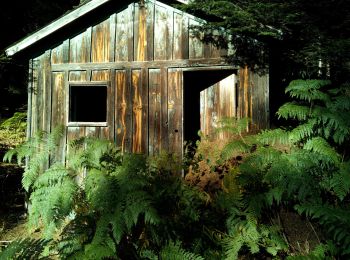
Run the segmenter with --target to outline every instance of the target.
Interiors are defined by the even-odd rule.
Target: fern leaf
[[[318,100],[327,101],[330,99],[329,95],[319,90],[323,87],[329,85],[330,85],[331,82],[327,80],[293,80],[286,89],[285,91],[287,94],[288,92],[291,97],[296,98],[300,100],[311,101]]]
[[[290,142],[296,143],[306,139],[307,138],[311,137],[314,133],[314,128],[317,122],[315,119],[309,119],[306,123],[302,124],[301,124],[290,131],[289,138],[292,141]]]
[[[181,243],[177,241],[176,243],[171,242],[162,249],[160,255],[161,259],[177,260],[204,260],[204,258],[199,255],[189,252],[185,250],[181,247]]]
[[[243,245],[243,242],[240,236],[236,236],[238,237],[228,237],[223,240],[223,248],[225,252],[226,258],[227,259],[238,259],[238,254]]]
[[[350,162],[349,161],[341,163],[340,170],[334,174],[330,180],[329,184],[329,188],[331,188],[338,197],[341,201],[342,200],[349,194],[350,190]]]
[[[25,238],[23,239],[15,240],[6,247],[4,251],[0,251],[0,259],[8,260],[13,259],[39,259],[40,256],[44,250],[44,247],[51,241],[47,240],[38,239],[40,240],[38,240],[29,238]]]
[[[322,155],[323,155],[326,160],[329,159],[334,162],[337,163],[339,162],[340,158],[339,154],[335,151],[335,149],[331,147],[329,143],[324,139],[321,137],[314,137],[306,142],[304,146],[304,149],[318,153]]]
[[[234,140],[225,145],[225,146],[222,151],[222,155],[221,153],[222,158],[226,160],[227,159],[231,158],[237,153],[244,153],[250,151],[250,146],[242,140]]]
[[[277,112],[278,118],[289,119],[295,119],[301,121],[303,121],[307,119],[310,114],[310,108],[306,106],[297,104],[298,103],[293,102],[290,102],[286,103],[279,108]]]
[[[257,141],[261,142],[263,144],[269,144],[273,145],[278,144],[290,144],[289,137],[289,133],[286,131],[280,128],[276,128],[278,129],[270,130],[264,130],[260,133],[257,136]]]

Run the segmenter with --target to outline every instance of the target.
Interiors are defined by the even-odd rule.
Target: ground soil
[[[5,246],[11,241],[15,239],[23,237],[27,235],[27,230],[25,226],[26,218],[26,212],[24,204],[25,198],[25,194],[21,184],[21,181],[23,172],[23,168],[20,167],[14,164],[0,162],[0,247]]]

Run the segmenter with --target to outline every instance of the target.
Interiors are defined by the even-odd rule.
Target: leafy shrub
[[[27,116],[25,112],[16,112],[12,117],[2,122],[0,122],[0,144],[2,144],[8,147],[14,147],[19,144],[25,141],[26,135],[25,130],[26,132],[26,118]]]
[[[62,130],[56,128],[51,134],[39,133],[31,140],[7,154],[6,159],[10,160],[15,153],[20,163],[29,155],[30,160],[25,169],[23,185],[30,194],[31,204],[29,222],[33,228],[42,228],[46,238],[51,240],[46,250],[57,252],[62,259],[236,259],[242,254],[260,258],[268,256],[283,257],[287,253],[288,243],[283,237],[281,227],[273,223],[272,219],[281,207],[293,208],[300,214],[318,222],[322,230],[322,243],[307,254],[296,258],[310,257],[349,256],[350,241],[349,210],[348,206],[350,187],[349,175],[350,165],[345,144],[349,139],[349,99],[343,99],[349,92],[344,88],[328,89],[328,81],[295,81],[286,90],[297,101],[282,106],[278,112],[279,116],[293,121],[294,127],[264,131],[256,135],[246,135],[248,120],[227,119],[222,122],[220,131],[230,131],[231,139],[219,153],[211,156],[206,155],[210,142],[199,144],[195,164],[205,160],[207,174],[211,174],[225,166],[225,173],[219,188],[210,192],[186,183],[179,173],[181,164],[175,156],[164,154],[150,159],[142,155],[126,154],[107,141],[85,138],[72,142],[65,163],[56,159],[56,144],[62,134]],[[234,157],[235,163],[226,163]]]
[[[259,134],[232,141],[223,149],[222,156],[228,158],[238,152],[247,153],[243,162],[239,167],[237,182],[245,197],[252,205],[253,212],[257,212],[258,217],[277,206],[285,205],[294,207],[300,214],[304,214],[320,224],[324,235],[334,243],[338,249],[337,254],[348,255],[350,246],[349,240],[350,236],[349,214],[348,203],[350,188],[350,175],[349,160],[346,156],[346,144],[350,137],[350,105],[349,90],[345,87],[334,89],[330,88],[328,81],[311,80],[303,81],[299,80],[292,82],[286,90],[295,101],[283,105],[277,113],[280,117],[293,122],[294,126],[286,129],[266,130]]]

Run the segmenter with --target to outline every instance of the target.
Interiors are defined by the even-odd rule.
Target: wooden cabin
[[[29,58],[28,116],[28,136],[32,136],[38,130],[49,131],[58,125],[65,125],[65,135],[60,144],[60,155],[64,158],[68,142],[82,136],[91,136],[110,139],[125,151],[155,154],[162,150],[182,154],[184,140],[194,140],[200,128],[205,135],[211,134],[218,121],[224,117],[250,117],[254,126],[258,128],[266,128],[269,124],[269,92],[268,75],[260,76],[245,68],[238,68],[226,63],[224,57],[227,52],[208,44],[204,44],[190,27],[199,23],[199,19],[172,7],[162,1],[92,0],[68,13],[10,47],[6,51],[8,55],[22,55]]]

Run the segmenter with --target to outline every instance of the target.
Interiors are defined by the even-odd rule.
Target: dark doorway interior
[[[205,89],[211,86],[232,74],[236,72],[235,70],[202,70],[198,71],[184,71],[184,80],[184,141],[190,143],[194,143],[199,139],[198,132],[201,128],[200,123],[200,92]]]

